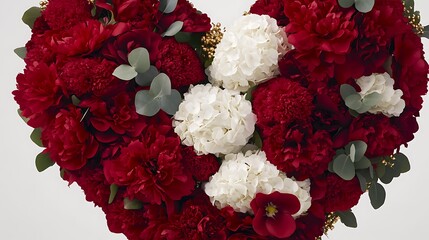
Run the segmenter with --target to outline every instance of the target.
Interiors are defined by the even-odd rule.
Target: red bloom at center
[[[260,193],[257,194],[250,204],[255,214],[253,221],[253,227],[256,233],[263,236],[273,236],[279,238],[283,238],[290,237],[295,232],[296,228],[295,219],[291,216],[300,210],[300,203],[297,197],[291,194],[284,194],[277,192],[275,192],[268,195]]]

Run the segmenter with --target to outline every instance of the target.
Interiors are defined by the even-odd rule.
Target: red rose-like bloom
[[[17,90],[13,91],[13,95],[15,95],[15,99],[19,105],[23,116],[30,119],[28,124],[34,128],[43,127],[47,125],[49,121],[55,114],[50,112],[50,109],[58,105],[64,93],[61,83],[58,79],[56,69],[54,65],[49,66],[44,63],[40,63],[35,62],[34,64],[28,65],[23,74],[19,74],[17,77]]]
[[[105,26],[97,20],[89,20],[78,24],[69,29],[63,31],[56,35],[52,37],[51,46],[56,53],[70,57],[71,56],[83,56],[88,55],[101,47],[104,42],[111,36],[111,25]]]
[[[114,15],[117,22],[128,22],[133,29],[153,30],[159,10],[158,9],[160,4],[158,0],[111,0],[113,6],[112,10]]]
[[[267,15],[277,20],[277,24],[280,26],[285,26],[287,25],[289,21],[285,15],[284,12],[284,6],[283,0],[257,0],[251,7],[249,12],[253,14],[263,15]]]
[[[194,176],[195,180],[200,181],[208,181],[210,176],[216,173],[220,169],[220,165],[215,156],[211,154],[205,155],[197,155],[195,152],[193,147],[183,147],[182,151],[183,161],[184,167],[189,170],[190,173]]]
[[[110,182],[122,186],[127,186],[127,195],[132,198],[136,198],[145,202],[156,204],[160,204],[166,201],[167,207],[171,207],[172,200],[179,200],[184,196],[188,195],[194,190],[194,181],[191,175],[183,168],[180,147],[180,139],[176,136],[168,136],[167,134],[172,131],[171,126],[149,126],[143,136],[143,141],[133,141],[127,146],[121,149],[121,155],[116,159],[108,160],[104,162],[104,169],[106,177]]]
[[[401,144],[405,143],[398,129],[391,123],[389,118],[383,115],[368,115],[363,117],[355,118],[349,128],[349,133],[348,142],[356,140],[361,140],[367,143],[368,147],[365,155],[370,158],[375,157],[384,156],[388,156],[394,153],[394,150],[398,148]]]
[[[171,81],[172,88],[176,88],[176,89],[181,87],[199,83],[205,80],[206,76],[205,77],[204,69],[200,60],[197,54],[193,48],[189,45],[185,43],[179,43],[173,38],[169,38],[161,42],[160,47],[159,57],[156,66],[160,71],[166,73],[169,77]]]
[[[258,86],[258,87],[253,93],[253,99],[252,103],[254,112],[257,117],[257,126],[263,130],[267,126],[284,125],[288,125],[294,122],[309,122],[312,109],[313,111],[312,97],[308,91],[297,83],[284,78],[276,78]]]
[[[43,17],[45,18],[51,29],[57,30],[62,29],[66,29],[80,22],[87,20],[91,18],[91,11],[92,5],[86,0],[66,0],[68,1],[60,0],[49,0],[49,3],[47,7],[42,13]]]
[[[50,40],[54,32],[48,31],[43,34],[32,34],[31,39],[25,46],[27,51],[26,55],[24,60],[27,65],[32,65],[38,62],[43,62],[49,65],[50,64],[55,63],[55,53],[50,44]]]
[[[77,170],[81,168],[86,164],[88,160],[96,155],[98,148],[98,144],[92,135],[87,131],[85,129],[81,122],[82,116],[83,116],[81,110],[73,106],[69,106],[69,109],[63,109],[56,115],[54,120],[51,123],[42,133],[42,140],[44,145],[52,160],[56,162],[59,166],[68,170]]]
[[[161,12],[158,13],[160,19],[158,23],[159,32],[165,32],[174,22],[179,21],[183,21],[183,26],[181,31],[186,32],[208,32],[211,28],[211,24],[210,19],[206,14],[202,14],[198,13],[191,3],[187,0],[178,0],[177,6],[173,12],[169,14],[165,14]]]
[[[296,231],[296,224],[292,215],[299,211],[300,207],[300,203],[297,197],[291,194],[284,194],[277,192],[275,192],[268,195],[260,193],[257,194],[250,204],[255,216],[253,220],[253,227],[255,232],[263,236],[273,236],[279,238],[285,238],[290,236]]]
[[[329,174],[327,177],[327,184],[326,193],[324,201],[325,205],[325,212],[346,211],[350,209],[358,203],[360,197],[363,193],[360,187],[359,181],[356,177],[349,181],[344,180],[335,174]]]
[[[79,97],[86,94],[89,94],[100,97],[108,97],[108,95],[118,91],[125,82],[118,79],[112,75],[113,72],[117,66],[117,64],[104,59],[80,58],[69,60],[59,71],[59,77],[65,84],[67,90],[70,95],[75,95]]]

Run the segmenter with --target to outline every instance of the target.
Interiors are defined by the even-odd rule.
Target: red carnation
[[[211,154],[207,155],[197,155],[195,152],[193,147],[183,147],[182,154],[184,167],[189,170],[190,173],[194,176],[195,180],[200,181],[208,181],[210,176],[214,174],[219,170],[220,166],[219,162],[215,156]]]
[[[91,18],[91,13],[92,5],[89,1],[85,0],[66,0],[68,1],[60,0],[49,0],[49,3],[46,9],[42,13],[43,17],[45,18],[51,29],[57,30],[62,29],[67,29],[76,24],[87,20]]]
[[[50,44],[50,40],[53,34],[51,31],[48,31],[43,34],[32,34],[31,39],[25,46],[27,52],[24,60],[27,65],[33,65],[39,62],[45,62],[46,64],[50,64],[55,63],[55,59],[56,55]]]
[[[193,48],[189,45],[185,43],[179,43],[173,38],[169,38],[162,41],[160,45],[160,49],[159,56],[156,66],[160,71],[166,73],[169,77],[171,81],[172,87],[177,89],[181,87],[188,86],[192,84],[196,84],[204,81],[206,77],[204,71],[202,64],[197,54]]]
[[[181,162],[182,158],[180,150],[180,139],[176,136],[167,136],[172,131],[171,126],[155,126],[151,125],[145,132],[141,141],[133,141],[127,146],[122,148],[120,156],[115,159],[105,161],[104,166],[105,174],[110,183],[114,183],[121,186],[127,186],[127,195],[132,198],[136,198],[145,202],[156,204],[160,204],[166,201],[167,207],[171,207],[172,200],[179,200],[184,196],[188,195],[194,190],[194,181],[192,177],[183,167]]]
[[[301,86],[297,83],[284,78],[276,78],[258,86],[256,90],[253,93],[253,106],[254,112],[257,116],[257,126],[264,131],[266,127],[278,125],[288,125],[294,122],[298,122],[302,123],[309,122],[311,113],[314,107],[312,102],[313,98],[307,90],[307,89]]]
[[[81,122],[83,115],[80,109],[70,105],[68,109],[63,109],[56,115],[54,120],[51,123],[42,133],[42,140],[44,145],[52,160],[56,162],[59,166],[68,170],[77,170],[83,167],[89,159],[93,158],[96,154],[98,149],[98,144],[93,137],[84,127]]]
[[[112,75],[113,72],[118,65],[105,59],[81,58],[77,58],[75,59],[70,59],[59,71],[59,77],[65,84],[67,90],[70,95],[75,95],[79,97],[88,94],[99,97],[106,97],[113,93],[117,93],[121,87],[125,82],[118,79]]]
[[[325,208],[325,212],[346,211],[350,209],[358,203],[360,197],[363,193],[360,187],[359,181],[356,177],[350,181],[346,181],[334,174],[329,174],[326,181],[327,185],[325,197],[324,202]]]
[[[61,83],[58,79],[55,65],[51,65],[49,66],[44,63],[40,63],[35,62],[34,64],[28,65],[23,74],[19,74],[17,77],[17,90],[13,91],[13,95],[15,95],[15,99],[19,105],[23,116],[30,119],[28,123],[31,126],[35,128],[44,127],[49,123],[49,119],[54,118],[55,112],[50,111],[54,108],[59,105],[60,101],[64,94],[63,88]]]
[[[277,24],[280,26],[285,26],[287,25],[289,21],[285,15],[284,14],[284,5],[283,0],[257,0],[251,7],[249,12],[253,14],[263,15],[267,15],[277,20]]]
[[[268,195],[260,193],[257,194],[250,204],[255,216],[253,220],[253,227],[256,233],[263,236],[273,236],[279,238],[284,238],[289,237],[296,231],[296,224],[292,215],[299,211],[300,207],[300,203],[297,197],[291,194],[284,194],[277,192],[275,192]]]
[[[117,22],[123,22],[127,23],[134,29],[139,29],[152,31],[157,20],[157,15],[159,11],[159,4],[160,4],[158,0],[114,0],[109,2],[113,5],[112,9],[111,9]],[[97,1],[97,5],[106,1]]]

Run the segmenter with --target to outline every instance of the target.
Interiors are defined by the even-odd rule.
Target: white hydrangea
[[[227,29],[221,41],[217,46],[212,64],[207,70],[210,82],[215,85],[229,89],[238,90],[244,92],[255,85],[271,78],[279,73],[278,66],[278,60],[292,47],[287,41],[287,37],[283,29],[278,26],[276,20],[266,15],[248,14],[250,15],[243,16],[235,22],[231,28]]]
[[[381,95],[381,99],[375,106],[371,108],[368,112],[375,114],[382,113],[389,117],[395,116],[399,116],[403,111],[405,107],[405,101],[401,98],[403,94],[402,90],[398,89],[394,90],[394,81],[387,72],[382,74],[373,74],[369,76],[365,76],[360,78],[356,80],[357,84],[360,86],[361,90],[359,93],[363,99],[364,97],[373,93],[377,93]]]
[[[211,153],[216,155],[223,154],[235,153],[240,151],[242,147],[246,145],[254,132],[256,120],[256,116],[252,111],[251,102],[247,100],[238,91],[228,90],[207,84],[192,86],[184,96],[184,101],[179,105],[179,109],[174,116],[173,126],[175,127],[174,131],[179,135],[184,145],[193,146],[198,154],[206,154]]]
[[[277,169],[274,165],[267,161],[265,153],[261,151],[247,151],[246,153],[230,154],[226,155],[218,172],[211,177],[208,183],[205,184],[204,189],[206,193],[210,198],[213,204],[220,209],[230,205],[236,211],[244,213],[248,212],[252,213],[250,203],[258,193],[270,194],[276,191],[283,193],[288,193],[297,196],[301,204],[301,208],[293,217],[297,217],[306,212],[311,207],[310,182],[308,179],[304,181],[296,181],[288,177],[282,172]]]

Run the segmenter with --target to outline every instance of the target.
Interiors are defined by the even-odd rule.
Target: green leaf
[[[110,187],[110,194],[108,202],[108,204],[111,204],[114,200],[118,191],[118,186],[115,184],[111,184]]]
[[[30,138],[37,146],[42,147],[43,147],[43,145],[41,139],[41,129],[39,128],[35,128],[32,132],[30,136]]]
[[[375,0],[355,0],[355,6],[358,11],[363,13],[367,13],[369,12],[373,9],[375,2]]]
[[[365,177],[359,172],[356,172],[356,175],[359,181],[360,187],[363,193],[364,192],[367,190],[367,181]]]
[[[62,168],[60,170],[60,176],[64,181],[65,179],[64,178],[65,174],[65,170],[66,169]]]
[[[378,177],[381,178],[385,175],[386,171],[386,166],[380,162],[377,165],[376,170],[375,168]]]
[[[429,25],[428,25],[424,27],[424,31],[422,35],[421,36],[429,39]]]
[[[34,25],[35,20],[39,17],[41,16],[41,9],[38,7],[32,7],[26,11],[23,15],[22,17],[22,21],[32,29]]]
[[[160,0],[159,11],[163,12],[164,13],[170,13],[174,11],[177,5],[178,0]]]
[[[371,203],[371,204],[375,210],[379,208],[384,204],[386,196],[386,193],[384,188],[382,185],[375,181],[373,181],[369,189],[369,195]]]
[[[397,169],[401,172],[399,173],[405,173],[409,171],[410,171],[411,168],[409,160],[405,155],[401,153],[398,153],[394,155],[395,161],[395,168],[399,168]]]
[[[148,116],[153,116],[160,111],[160,104],[159,102],[151,92],[147,90],[142,90],[138,92],[137,91],[135,98],[135,102],[136,112],[141,115]]]
[[[72,95],[71,98],[72,104],[76,106],[80,106],[79,105],[81,101],[76,95]]]
[[[355,141],[351,142],[351,146],[354,146],[355,148],[354,157],[356,162],[360,161],[364,156],[365,153],[367,149],[367,144],[365,142],[358,140],[360,141]],[[351,153],[350,154],[351,156]]]
[[[25,59],[27,52],[26,47],[22,47],[14,49],[14,53],[22,59]]]
[[[143,206],[142,202],[138,201],[140,200],[135,199],[131,200],[127,198],[124,198],[124,209],[129,210],[137,210],[142,208]]]
[[[355,228],[357,227],[357,221],[355,216],[351,210],[347,210],[349,211],[341,211],[335,212],[340,218],[341,222],[348,227]]]
[[[148,52],[146,48],[141,47],[135,49],[130,52],[128,56],[128,60],[130,64],[134,68],[137,73],[144,73],[149,70],[150,66],[149,52]]]
[[[378,104],[380,101],[382,97],[382,95],[378,93],[374,92],[366,96],[362,99],[363,104],[370,108]]]
[[[27,118],[22,115],[22,111],[19,109],[17,109],[17,112],[18,114],[25,123],[27,123],[29,120],[29,118]]]
[[[51,159],[49,155],[46,153],[42,152],[36,156],[36,160],[35,161],[36,167],[39,172],[42,172],[48,168],[54,165],[54,163]]]
[[[359,113],[363,113],[359,111],[358,110],[362,107],[362,103],[361,101],[362,99],[360,95],[358,94],[354,94],[349,96],[344,99],[346,106],[350,108],[351,109],[358,111]]]
[[[403,2],[405,7],[408,9],[411,9],[409,10],[414,11],[414,8],[415,4],[414,0],[404,0]]]
[[[123,64],[119,66],[114,70],[113,75],[114,76],[122,80],[124,80],[128,81],[136,77],[138,73],[137,72],[134,68],[134,67],[127,65]]]
[[[333,166],[333,161],[331,161],[328,165],[328,171],[330,171],[330,172],[334,173]]]
[[[159,73],[156,67],[154,66],[150,66],[149,70],[144,73],[139,73],[136,77],[136,83],[140,86],[149,86],[152,81]]]
[[[379,177],[381,182],[385,184],[388,184],[392,182],[395,177],[395,171],[391,168],[389,167],[385,167],[385,172],[383,176],[381,177]]]
[[[166,95],[160,98],[160,106],[163,111],[170,115],[174,115],[178,110],[180,104],[182,100],[180,93],[177,90],[173,89],[170,95]]]
[[[186,43],[190,41],[191,41],[192,37],[192,33],[184,32],[179,32],[174,36],[176,40],[176,41],[182,43]]]
[[[177,21],[173,23],[172,23],[168,29],[162,34],[161,35],[162,37],[169,36],[173,36],[179,32],[182,28],[184,23],[182,22],[184,21]]]
[[[353,6],[353,5],[355,2],[355,0],[340,0],[338,1],[340,6],[344,8],[348,8],[352,6]]]
[[[166,74],[162,73],[161,73],[157,75],[153,80],[150,87],[150,91],[156,99],[162,96],[169,95],[171,94],[171,84],[170,79]]]
[[[340,93],[343,99],[345,99],[350,96],[353,95],[357,94],[357,93],[354,87],[348,84],[342,84],[340,88]]]
[[[333,169],[335,173],[345,180],[350,180],[354,178],[355,174],[355,170],[354,165],[350,158],[351,157],[349,157],[345,155],[340,155],[335,158],[333,164]]]
[[[366,169],[370,167],[371,166],[371,162],[368,158],[364,157],[362,158],[358,161],[354,163],[355,169]]]
[[[246,93],[245,96],[245,100],[251,101],[253,96],[253,92],[256,88],[256,86],[252,86],[254,87],[249,88]]]

